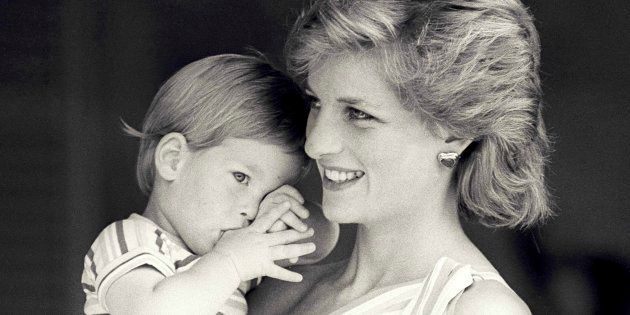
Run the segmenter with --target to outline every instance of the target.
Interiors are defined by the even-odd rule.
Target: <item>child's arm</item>
[[[175,314],[179,313],[186,314],[215,314],[236,289],[241,281],[228,257],[212,252],[202,257],[190,270],[166,277],[152,267],[144,266],[134,269],[116,280],[110,287],[106,295],[106,303],[111,314]]]
[[[265,233],[290,207],[289,202],[278,205],[271,211],[260,217],[248,227],[225,232],[211,252],[203,256],[188,270],[166,277],[152,267],[142,267],[134,269],[116,280],[110,287],[106,295],[106,303],[111,314],[156,314],[160,313],[169,314],[178,313],[189,314],[215,314],[237,288],[240,282],[250,280],[262,276],[268,276],[287,281],[301,281],[301,275],[287,270],[274,264],[275,260],[297,257],[314,252],[314,243],[285,245],[312,236],[312,230],[301,232],[290,230],[272,233]]]
[[[310,254],[304,256],[297,260],[297,264],[310,264],[315,263],[325,258],[334,248],[338,240],[339,232],[339,225],[326,219],[319,204],[304,199],[297,189],[288,185],[284,185],[267,195],[260,205],[258,215],[262,215],[274,206],[282,202],[290,201],[292,211],[286,213],[277,221],[273,225],[270,230],[272,232],[284,230],[290,227],[299,231],[303,231],[308,227],[314,228],[315,233],[312,238],[303,240],[302,242],[309,241],[315,243],[316,247],[316,251]],[[288,261],[283,260],[277,263],[282,266],[287,266],[296,263],[296,260]]]

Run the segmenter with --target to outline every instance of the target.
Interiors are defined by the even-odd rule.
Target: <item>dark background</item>
[[[208,55],[231,52],[242,53],[247,45],[266,53],[271,60],[282,66],[282,44],[302,1],[192,1],[148,1],[129,3],[125,1],[0,1],[0,153],[0,243],[0,309],[4,313],[81,313],[84,296],[80,285],[83,257],[98,232],[111,221],[126,217],[133,211],[142,211],[145,201],[135,183],[134,172],[137,142],[121,133],[119,117],[137,128],[161,82],[183,65]],[[469,234],[536,314],[630,313],[630,238],[629,129],[626,122],[630,118],[629,59],[630,5],[625,1],[566,1],[527,1],[536,18],[542,41],[542,66],[546,105],[546,123],[556,142],[548,177],[557,204],[558,216],[543,228],[526,231],[491,230],[467,223]],[[348,253],[352,238],[352,227],[346,227],[334,260]],[[312,176],[301,186],[308,197],[318,199],[320,194],[316,178]]]

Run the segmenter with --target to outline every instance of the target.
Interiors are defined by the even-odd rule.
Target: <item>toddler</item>
[[[141,133],[126,126],[127,131],[141,139],[137,168],[138,181],[141,188],[150,197],[143,215],[132,214],[129,218],[111,224],[101,232],[86,255],[82,283],[86,298],[84,310],[86,314],[125,313],[245,314],[248,310],[244,295],[263,275],[289,281],[301,281],[301,275],[278,266],[275,261],[285,260],[296,261],[298,257],[312,253],[316,250],[314,242],[297,243],[313,236],[314,232],[301,221],[310,215],[298,190],[284,184],[295,182],[304,171],[308,159],[303,152],[304,132],[308,112],[300,89],[286,76],[258,58],[238,55],[218,55],[191,63],[167,80],[157,93],[146,115]],[[320,217],[315,220],[311,217],[308,223],[325,232],[321,248],[305,262],[315,261],[328,253],[336,240],[338,229]]]

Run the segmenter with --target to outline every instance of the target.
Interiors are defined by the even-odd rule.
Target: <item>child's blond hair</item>
[[[145,116],[141,132],[123,122],[125,131],[129,134],[141,139],[136,170],[139,187],[146,195],[151,193],[155,174],[154,157],[155,149],[162,136],[172,132],[179,132],[185,136],[191,148],[195,149],[208,148],[218,145],[228,137],[263,140],[268,143],[286,146],[288,151],[303,154],[303,148],[308,110],[301,90],[290,78],[259,57],[230,54],[223,54],[202,59],[189,64],[170,77],[161,87],[155,96]]]

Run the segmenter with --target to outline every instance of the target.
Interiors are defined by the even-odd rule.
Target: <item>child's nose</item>
[[[244,218],[250,222],[254,220],[256,216],[258,209],[257,207],[251,206],[247,206],[249,207],[244,207],[241,212],[241,216],[246,217]]]
[[[243,222],[242,227],[246,227],[250,225],[253,221],[253,218],[249,218],[249,216],[245,213],[241,213],[241,215],[246,219]]]

